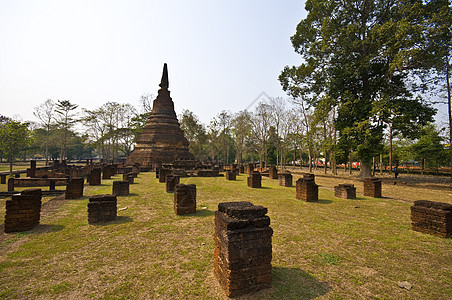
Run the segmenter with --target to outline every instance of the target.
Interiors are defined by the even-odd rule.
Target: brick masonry
[[[227,170],[226,173],[226,180],[236,180],[236,176],[237,174],[235,170],[237,169],[232,169],[234,170]]]
[[[100,185],[101,183],[101,168],[93,168],[88,176],[88,181],[89,185]]]
[[[214,256],[214,272],[221,286],[228,297],[234,297],[271,287],[272,277],[271,271],[272,249],[272,237],[273,231],[270,226],[270,218],[266,215],[267,209],[261,206],[255,206],[249,202],[227,202],[218,204],[218,211],[215,212],[215,226],[214,241],[215,245]]]
[[[414,202],[414,204],[411,208],[411,214],[412,228],[413,230],[438,236],[448,238],[452,237],[452,204],[425,200],[419,200]]]
[[[5,226],[4,230],[6,233],[11,232],[17,232],[30,230],[39,224],[40,218],[41,202],[42,194],[41,189],[26,189],[19,195],[13,195],[11,200],[6,200],[6,205]]]
[[[269,178],[272,179],[278,179],[278,172],[276,167],[274,166],[272,166],[269,170]]]
[[[115,195],[109,195],[103,194],[105,195],[96,195],[89,198],[88,209],[88,223],[92,224],[104,221],[112,221],[116,219],[117,215],[117,199]]]
[[[175,191],[176,185],[180,183],[180,177],[176,175],[167,175],[166,178],[166,192],[169,193],[174,193]]]
[[[334,187],[335,195],[335,197],[339,198],[348,199],[356,199],[356,189],[353,184],[339,184],[339,185]]]
[[[112,190],[112,194],[116,196],[128,196],[129,194],[129,182],[127,181],[114,181],[113,184]]]
[[[66,186],[66,190],[65,199],[77,199],[83,197],[84,182],[84,178],[74,178],[70,180]]]
[[[296,199],[302,200],[308,202],[317,202],[318,200],[318,186],[315,182],[314,178],[314,174],[304,174],[304,176],[303,177],[298,179],[296,183]]]
[[[377,178],[370,177],[364,179],[364,195],[370,197],[376,198],[380,198],[382,197],[381,188],[381,179]]]
[[[177,215],[182,215],[187,214],[196,213],[196,185],[192,184],[187,185],[183,184],[178,184],[175,189],[174,198],[174,210]]]
[[[281,186],[288,187],[292,187],[292,174],[289,172],[281,172],[283,173],[279,173],[278,176],[279,185]]]

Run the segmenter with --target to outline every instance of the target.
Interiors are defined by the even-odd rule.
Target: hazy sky
[[[270,96],[286,96],[282,90],[277,78],[285,65],[299,65],[301,61],[291,46],[290,36],[294,34],[296,26],[306,14],[303,1],[290,0],[280,1],[246,0],[212,1],[162,1],[76,0],[72,1],[54,0],[0,0],[0,114],[8,116],[20,115],[23,120],[36,120],[33,115],[33,108],[48,99],[69,100],[83,108],[94,109],[109,101],[138,105],[140,96],[146,92],[156,96],[164,62],[168,63],[170,90],[178,114],[184,109],[192,110],[205,124],[222,110],[234,112],[245,109],[263,90]]]

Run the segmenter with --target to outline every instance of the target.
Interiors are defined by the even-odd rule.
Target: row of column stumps
[[[271,264],[272,252],[271,239],[273,232],[270,226],[270,219],[266,215],[267,209],[261,206],[256,206],[249,202],[230,202],[218,204],[218,209],[215,213],[215,228],[214,241],[215,245],[214,260],[214,270],[220,284],[225,291],[226,295],[233,297],[257,291],[261,289],[271,287],[272,278],[271,273]],[[411,217],[413,230],[445,237],[452,237],[452,204],[422,200],[418,200],[411,208]],[[39,224],[41,201],[41,189],[29,189],[23,191],[21,195],[14,195],[12,199],[6,202],[7,211],[5,221],[5,232],[23,231],[31,229]],[[93,224],[99,222],[116,220],[117,214],[117,199],[115,195],[96,195],[89,198],[88,207],[88,223]],[[196,213],[196,185],[177,184],[175,188],[174,201],[174,209],[177,214]],[[335,196],[344,197],[356,196],[356,190],[352,184],[342,184],[335,187]],[[377,178],[365,179],[365,185],[371,191],[372,195],[381,195],[381,181]],[[314,174],[304,174],[303,178],[297,179],[297,190],[300,182],[300,188],[315,187]],[[68,185],[75,187],[83,185],[83,178],[73,178]],[[168,183],[173,181],[179,176],[166,175],[167,191]],[[115,181],[128,187],[129,181]],[[285,178],[280,185],[287,186]],[[258,171],[251,174],[260,175]],[[289,177],[285,175],[278,178]]]
[[[173,204],[173,208],[176,215],[181,215],[192,214],[196,213],[196,184],[180,184],[180,176],[172,174],[172,170],[160,167],[156,169],[156,177],[160,183],[165,183],[165,188],[167,193],[174,193]]]

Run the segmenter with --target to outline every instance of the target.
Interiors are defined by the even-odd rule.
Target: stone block
[[[116,219],[117,215],[117,199],[115,195],[107,195],[96,195],[89,198],[88,209],[88,223],[92,224],[105,221],[112,221]]]
[[[74,178],[70,180],[69,181],[66,187],[66,190],[65,199],[77,199],[83,197],[84,182],[84,178],[80,177],[82,178]]]
[[[292,174],[289,172],[282,172],[278,174],[278,179],[280,187],[281,186],[287,187],[291,187],[292,185]]]
[[[171,174],[171,170],[170,169],[160,168],[159,171],[159,182],[162,183],[166,183],[166,176],[170,174]]]
[[[95,186],[96,185],[100,185],[101,183],[101,168],[93,168],[88,176],[88,181],[89,185]]]
[[[273,231],[270,226],[270,218],[266,215],[267,209],[261,206],[255,206],[249,202],[228,202],[218,204],[218,211],[215,212],[215,227],[214,240],[215,244],[214,257],[214,272],[220,284],[228,297],[234,297],[258,291],[261,289],[271,287],[272,277],[271,271],[272,249],[272,237]]]
[[[8,191],[14,191],[15,181],[14,183],[15,179],[16,178],[9,178],[8,181],[8,187],[7,185]]]
[[[236,175],[237,175],[235,171],[235,169],[233,170],[227,170],[226,173],[226,180],[236,180]]]
[[[116,196],[128,196],[129,194],[129,181],[114,181],[113,184],[112,190],[112,194]]]
[[[356,197],[356,189],[353,184],[339,184],[339,185],[334,187],[335,195],[335,197],[346,199],[355,199]]]
[[[380,198],[382,197],[381,188],[381,179],[377,178],[370,177],[364,179],[364,195],[370,197],[376,198]]]
[[[272,166],[269,170],[269,178],[272,179],[278,179],[278,172],[276,167],[274,166]]]
[[[410,207],[411,211],[412,230],[439,236],[441,237],[448,238],[452,237],[452,204],[425,200],[419,200],[414,202],[414,205]]]
[[[11,200],[6,200],[6,205],[5,226],[4,230],[6,233],[11,232],[17,232],[30,230],[39,224],[40,216],[42,192],[41,189],[26,189],[19,195],[13,195]]]
[[[166,176],[166,192],[169,193],[173,193],[175,192],[176,184],[177,186],[180,182],[180,177],[176,175],[172,175],[170,174]]]
[[[313,178],[313,176],[305,176],[307,177],[300,178],[297,180],[296,185],[296,199],[302,200],[308,202],[317,202],[318,200],[318,186],[315,182]]]
[[[248,187],[255,188],[261,188],[261,183],[262,177],[259,171],[253,171],[247,179],[247,181]]]
[[[183,184],[177,184],[175,189],[174,198],[174,210],[177,215],[182,215],[187,214],[196,213],[196,185],[192,184],[187,185]]]

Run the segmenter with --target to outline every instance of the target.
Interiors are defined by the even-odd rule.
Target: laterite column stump
[[[292,174],[289,172],[282,172],[277,175],[278,177],[280,187],[281,186],[288,187],[292,187]]]
[[[348,199],[356,199],[356,189],[353,184],[339,184],[339,185],[334,187],[335,195],[335,197],[339,198]]]
[[[167,175],[166,178],[166,192],[169,193],[174,193],[175,191],[176,185],[180,183],[180,177],[176,175]]]
[[[117,200],[116,196],[112,195],[108,195],[104,194],[105,195],[95,195],[89,198],[88,209],[88,224],[94,224],[99,222],[108,221],[112,221],[116,219],[117,215]]]
[[[272,237],[273,231],[270,226],[270,218],[266,215],[267,209],[261,206],[256,206],[249,202],[227,202],[218,204],[218,211],[215,212],[215,226],[214,241],[215,245],[214,256],[214,272],[221,286],[228,297],[233,297],[257,291],[262,289],[271,287],[272,277],[271,271],[272,267],[271,263],[272,257]]]
[[[4,233],[14,232],[18,232],[30,230],[39,225],[42,193],[41,189],[26,189],[19,195],[13,195],[11,200],[6,200],[6,209]]]
[[[171,170],[170,169],[160,168],[159,173],[159,182],[161,183],[165,183],[166,181],[166,176],[170,174],[171,174]]]
[[[227,170],[226,173],[226,180],[236,180],[236,176],[237,174],[235,170]]]
[[[129,194],[129,182],[127,181],[114,181],[113,184],[112,190],[112,194],[116,196],[128,196]]]
[[[380,198],[382,197],[381,190],[381,179],[377,178],[370,177],[364,179],[364,195],[370,197],[376,198]]]
[[[306,174],[302,177],[304,178],[299,178],[296,183],[296,199],[302,200],[308,202],[318,202],[318,185],[315,183],[314,178],[314,174]]]
[[[184,185],[186,184],[177,184],[175,189],[174,198],[174,210],[177,215],[183,215],[187,214],[196,213],[196,185],[194,184]]]
[[[103,171],[99,168],[93,168],[88,176],[88,181],[89,185],[93,186],[96,185],[100,185],[101,183],[101,171]]]
[[[247,179],[247,181],[248,187],[255,188],[261,188],[261,183],[262,177],[259,171],[253,171]]]
[[[84,182],[84,178],[74,178],[70,180],[69,179],[66,186],[66,190],[65,199],[77,199],[83,197]]]
[[[412,230],[448,238],[452,237],[452,204],[425,200],[418,200],[410,207],[411,211]]]
[[[278,179],[278,172],[276,167],[274,166],[270,168],[269,171],[269,178],[272,179]]]

